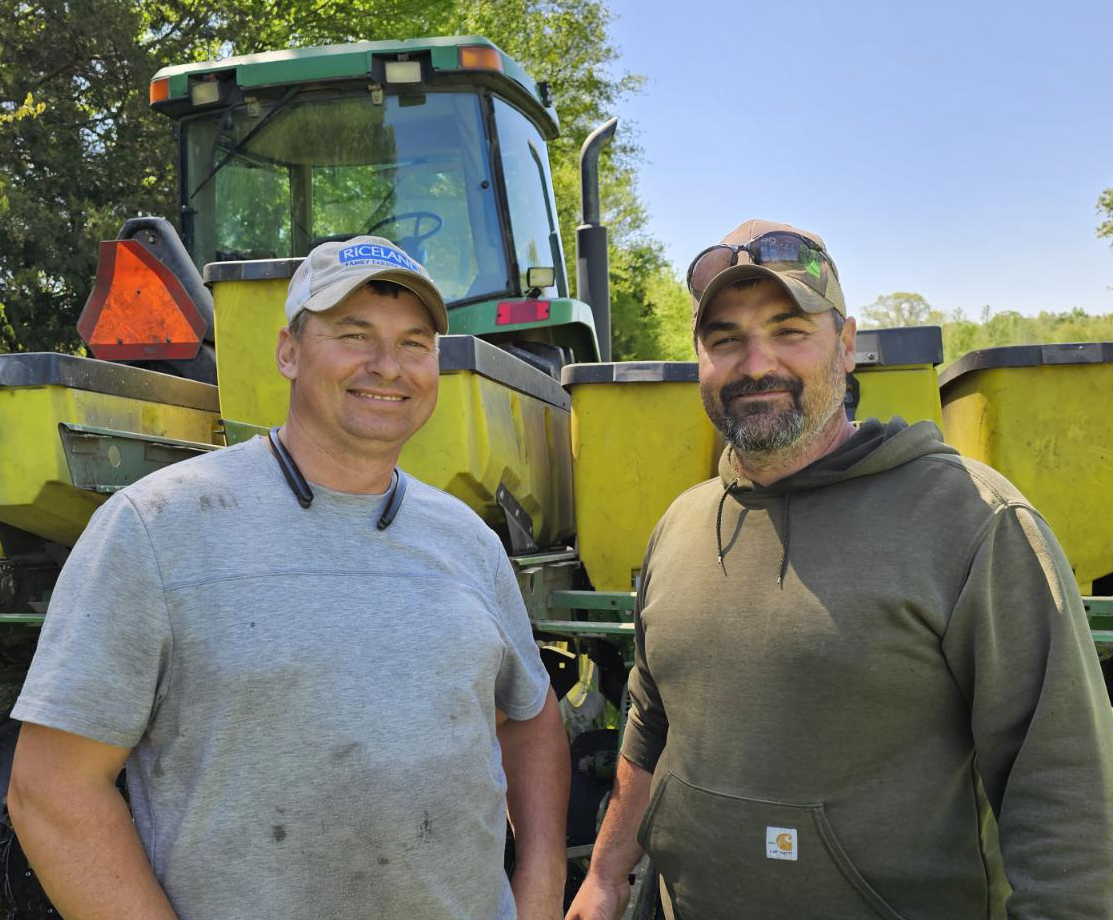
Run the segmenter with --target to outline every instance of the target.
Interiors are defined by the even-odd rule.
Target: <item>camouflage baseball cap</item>
[[[377,280],[393,282],[412,292],[423,304],[430,314],[437,332],[444,335],[448,329],[448,316],[444,300],[424,267],[388,239],[372,236],[358,236],[342,242],[332,241],[323,243],[314,248],[296,270],[289,284],[285,312],[289,323],[299,311],[323,312],[338,304],[368,281]]]
[[[750,219],[725,236],[721,242],[700,252],[688,268],[688,286],[693,298],[693,330],[697,330],[705,308],[723,288],[747,278],[769,278],[779,283],[791,299],[806,313],[821,313],[832,308],[845,318],[846,308],[836,269],[820,236],[785,224]]]

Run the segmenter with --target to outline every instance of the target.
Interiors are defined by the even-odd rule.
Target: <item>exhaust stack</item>
[[[606,227],[600,224],[600,203],[598,165],[600,153],[613,136],[617,126],[617,118],[612,118],[588,135],[582,147],[580,159],[583,222],[576,231],[577,273],[577,293],[579,298],[590,306],[593,313],[599,345],[601,362],[611,361],[611,325],[609,291],[609,265]]]

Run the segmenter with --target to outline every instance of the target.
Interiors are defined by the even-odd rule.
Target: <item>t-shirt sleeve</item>
[[[525,720],[533,718],[542,711],[550,685],[550,681],[534,639],[530,623],[510,561],[499,546],[499,556],[495,577],[495,597],[501,626],[506,642],[506,648],[496,680],[495,697],[497,707],[512,719]]]
[[[145,525],[128,496],[119,493],[98,510],[69,556],[53,592],[33,662],[12,715],[16,719],[70,732],[107,744],[131,748],[140,740],[164,691],[170,667],[172,636],[157,560]]]

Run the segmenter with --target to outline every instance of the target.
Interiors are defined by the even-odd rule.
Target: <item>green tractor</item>
[[[373,42],[276,52],[162,69],[150,83],[151,106],[174,120],[179,145],[180,233],[185,255],[198,273],[215,262],[209,282],[226,279],[240,267],[238,278],[280,273],[320,242],[367,234],[387,237],[428,268],[450,307],[451,333],[480,336],[555,377],[566,363],[610,359],[605,230],[598,225],[598,151],[614,131],[613,120],[592,138],[584,151],[585,224],[580,233],[580,291],[590,291],[587,302],[570,298],[546,144],[559,130],[548,85],[531,80],[522,67],[485,39],[468,37]],[[140,361],[172,360],[165,330],[144,328],[134,342],[112,322],[96,329],[94,300],[80,327],[94,354],[114,361],[145,348]],[[129,222],[121,235],[147,247],[189,287],[199,280],[185,265],[168,225],[149,220]],[[211,363],[178,372],[211,382]],[[103,291],[111,292],[111,276],[103,278]]]

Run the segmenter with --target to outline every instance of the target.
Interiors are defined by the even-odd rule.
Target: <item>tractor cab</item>
[[[439,38],[388,42],[372,42],[269,53],[162,69],[151,82],[151,105],[176,120],[180,149],[180,225],[183,242],[198,272],[208,264],[300,259],[320,242],[367,234],[386,237],[427,267],[449,306],[451,330],[526,347],[526,355],[560,363],[598,359],[599,350],[591,308],[569,297],[546,144],[559,130],[547,85],[533,81],[519,65],[484,38]]]

